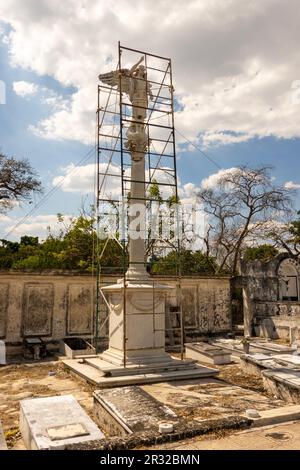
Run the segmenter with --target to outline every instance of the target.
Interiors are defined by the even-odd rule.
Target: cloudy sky
[[[29,158],[41,177],[46,194],[51,191],[43,204],[37,196],[32,205],[24,204],[0,218],[0,238],[18,239],[21,234],[37,234],[44,238],[46,225],[55,225],[56,213],[75,214],[84,201],[87,205],[93,198],[93,171],[97,75],[116,66],[118,39],[124,45],[172,58],[176,98],[179,104],[175,119],[180,147],[178,154],[178,169],[182,195],[189,196],[192,189],[211,176],[211,181],[216,181],[214,173],[246,163],[252,165],[264,163],[273,165],[276,182],[291,188],[300,188],[300,0],[155,0],[5,0],[0,3],[0,90],[6,87],[6,105],[0,99],[0,148],[4,154]],[[185,141],[182,135],[212,157],[213,163]]]

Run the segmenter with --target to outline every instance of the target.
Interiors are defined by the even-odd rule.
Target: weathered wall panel
[[[7,283],[1,283],[0,286],[0,338],[1,338],[5,337],[6,333],[6,322],[8,305],[9,297],[9,284]]]
[[[67,332],[69,335],[84,334],[92,334],[93,324],[93,287],[85,284],[70,284],[68,287],[68,304],[67,327]]]
[[[24,336],[44,336],[51,335],[52,331],[52,321],[54,297],[54,289],[53,285],[49,283],[50,284],[26,284],[24,290],[23,328],[23,332]]]
[[[182,288],[182,309],[185,321],[186,328],[191,328],[195,329],[198,327],[197,316],[198,318],[197,311],[197,286],[186,286]]]

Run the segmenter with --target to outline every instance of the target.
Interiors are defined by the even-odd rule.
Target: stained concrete
[[[290,372],[296,371],[300,371],[300,356],[296,355],[286,354],[272,354],[267,355],[261,354],[248,354],[240,356],[240,362],[242,367],[245,372],[250,374],[261,375],[264,370],[282,371],[282,369],[286,370],[290,370]]]
[[[59,396],[30,399],[20,401],[20,428],[23,440],[28,450],[60,450],[64,449],[66,445],[71,444],[95,440],[104,438],[103,434],[91,419],[84,411],[72,395]]]
[[[203,436],[196,438],[182,441],[178,443],[168,443],[151,448],[154,450],[169,450],[173,451],[180,450],[190,451],[205,450],[279,450],[299,450],[300,434],[300,422],[290,423],[270,426],[262,428],[256,428],[240,432],[234,432],[229,435],[208,438]]]
[[[259,412],[259,417],[255,418],[251,418],[253,422],[251,427],[266,426],[294,421],[295,421],[300,419],[300,405],[292,405],[290,406],[286,406],[273,409],[269,410],[264,410]]]
[[[267,390],[274,395],[290,403],[296,403],[300,404],[300,370],[293,370],[290,368],[283,368],[276,370],[266,370],[262,372],[263,380],[264,385]]]
[[[272,356],[263,354],[249,354],[240,356],[240,362],[241,366],[245,373],[261,376],[261,371],[268,369],[277,369],[280,367],[278,363]]]
[[[300,337],[300,293],[299,289],[300,281],[300,262],[293,258],[290,258],[287,253],[281,253],[268,261],[260,260],[256,260],[252,262],[241,262],[241,268],[242,275],[239,280],[243,281],[238,285],[243,288],[245,334],[251,336],[255,334],[257,336],[263,336],[270,339],[285,339],[292,342]]]

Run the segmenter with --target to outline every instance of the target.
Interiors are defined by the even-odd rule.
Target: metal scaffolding
[[[124,286],[123,307],[124,336],[123,340],[124,350],[124,366],[126,366],[126,285],[129,279],[124,277],[128,266],[127,246],[128,242],[128,209],[127,204],[130,199],[130,188],[132,183],[140,183],[131,177],[131,154],[127,144],[127,131],[134,122],[132,111],[133,106],[126,93],[122,92],[121,77],[119,86],[115,87],[99,83],[98,88],[97,121],[96,216],[98,237],[95,252],[96,269],[97,273],[95,322],[94,333],[97,351],[108,327],[109,306],[103,288],[112,281],[107,279],[108,274],[123,277]],[[151,272],[153,260],[161,258],[171,251],[180,254],[180,237],[174,235],[180,230],[176,204],[179,200],[178,196],[174,116],[174,95],[171,59],[122,46],[119,42],[117,71],[123,70],[138,62],[142,56],[146,70],[147,84],[149,84],[151,97],[146,108],[147,116],[145,123],[147,138],[147,148],[145,157],[145,181],[146,195],[144,201],[146,205],[147,220],[153,221],[158,207],[168,209],[174,226],[173,241],[164,236],[164,221],[158,218],[157,229],[154,236],[151,228],[147,229],[147,271]],[[177,287],[172,308],[167,312],[166,331],[171,343],[180,336],[181,359],[183,358],[184,336],[184,322],[181,305],[181,290],[180,257],[177,255],[175,279]],[[114,266],[105,261],[111,257],[105,255],[111,249],[117,261]],[[155,306],[155,289],[153,289],[153,306]],[[150,278],[150,282],[156,282],[155,276]],[[153,317],[153,329],[156,321]]]

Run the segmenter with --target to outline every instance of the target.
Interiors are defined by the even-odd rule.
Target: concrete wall
[[[50,273],[34,274],[11,272],[0,272],[0,339],[4,339],[8,345],[20,343],[24,337],[38,336],[49,342],[58,341],[64,337],[80,336],[86,338],[93,336],[94,326],[95,296],[95,278],[89,275],[69,274],[56,274]],[[225,277],[207,278],[182,278],[182,303],[187,331],[198,333],[216,333],[231,330],[230,285],[230,279]],[[167,300],[167,308],[178,305],[179,290],[174,279],[158,277],[154,279],[174,286]],[[108,328],[106,303],[102,300],[100,304],[99,334],[103,337],[107,336]],[[117,277],[107,277],[104,283],[109,284],[116,282]]]

